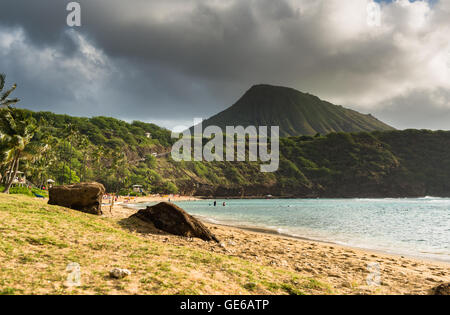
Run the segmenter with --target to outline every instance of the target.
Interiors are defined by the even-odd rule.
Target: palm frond
[[[2,91],[4,87],[6,79],[6,75],[2,73],[0,73],[0,91]]]
[[[0,109],[0,130],[2,130],[2,133],[8,136],[8,135],[12,135],[16,133],[16,124],[13,116],[12,115],[12,109],[8,107]]]
[[[13,154],[11,139],[6,136],[2,135],[0,139],[0,165],[3,165],[10,162],[12,158]]]
[[[17,88],[17,84],[14,84],[11,88],[4,93],[3,94],[0,99],[0,102],[2,102],[6,100],[13,91]]]
[[[16,98],[14,99],[8,99],[4,101],[0,101],[0,105],[2,106],[6,106],[7,107],[15,104],[19,102],[21,100]]]

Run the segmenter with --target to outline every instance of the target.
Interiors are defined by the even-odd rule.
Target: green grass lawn
[[[0,195],[0,294],[327,294],[331,293],[329,286],[314,279],[304,278],[294,272],[256,264],[242,259],[212,252],[150,240],[141,235],[122,228],[116,220],[94,216],[55,206],[49,206],[45,202],[21,195]],[[68,275],[66,268],[71,261],[81,265],[81,286],[70,288],[64,285]],[[133,275],[121,280],[114,280],[109,277],[109,271],[115,267],[130,269]]]
[[[10,188],[10,194],[17,194],[24,195],[32,197],[34,197],[36,193],[37,194],[42,196],[46,198],[48,198],[48,191],[39,189],[40,188],[32,188],[30,189],[26,187],[25,187],[14,186]],[[0,192],[3,192],[5,187],[0,185]]]

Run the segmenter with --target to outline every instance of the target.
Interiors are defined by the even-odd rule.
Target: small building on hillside
[[[52,188],[55,183],[55,181],[51,179],[48,179],[47,182],[47,186],[48,188]]]
[[[151,139],[152,137],[152,136],[150,132],[146,132],[145,135],[147,138]]]
[[[16,174],[15,178],[13,180],[12,185],[23,186],[27,186],[27,182],[25,174],[22,172],[18,171]],[[5,174],[8,176],[10,172],[9,171]]]
[[[142,190],[143,186],[141,185],[133,185],[132,187],[134,192],[138,193],[142,193],[144,191]]]

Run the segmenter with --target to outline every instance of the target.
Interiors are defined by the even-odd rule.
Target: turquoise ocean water
[[[450,262],[450,199],[427,197],[415,199],[310,199],[238,200],[217,200],[217,206],[213,207],[213,200],[177,202],[177,204],[191,214],[207,222],[216,223],[234,226],[261,228],[272,230],[278,233],[298,237],[329,242],[361,248],[381,251],[390,253]],[[136,205],[143,209],[145,205]],[[221,205],[225,201],[227,206]]]

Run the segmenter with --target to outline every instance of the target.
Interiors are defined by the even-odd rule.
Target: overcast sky
[[[66,25],[66,5],[71,1],[59,0],[0,0],[0,72],[6,73],[9,85],[17,81],[19,87],[14,95],[21,98],[21,107],[82,116],[104,115],[129,120],[141,120],[171,127],[181,124],[191,125],[194,117],[206,118],[230,106],[252,85],[262,83],[287,86],[317,95],[321,98],[366,113],[370,113],[399,129],[408,128],[450,129],[450,0],[414,1],[402,0],[381,2],[381,22],[378,27],[368,23],[367,0],[80,0],[82,11],[82,27],[71,28]]]

